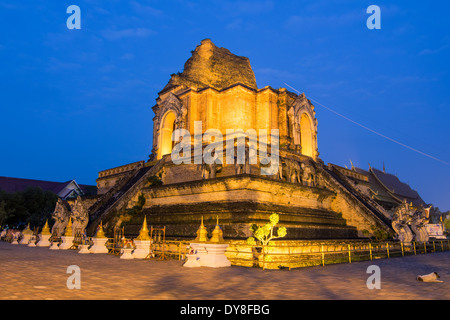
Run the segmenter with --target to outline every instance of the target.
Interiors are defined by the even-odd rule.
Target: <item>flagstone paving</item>
[[[177,300],[226,299],[239,300],[244,299],[267,300],[334,299],[450,299],[450,251],[445,252],[370,261],[287,270],[266,270],[234,266],[227,268],[184,268],[181,261],[124,260],[112,255],[102,254],[80,254],[72,250],[51,250],[47,248],[31,247],[0,242],[0,299],[59,299],[144,299]],[[378,265],[381,271],[381,289],[368,289],[366,283],[369,275],[366,268],[371,265]],[[66,271],[69,265],[76,265],[80,267],[81,275],[81,289],[67,289],[67,279],[72,275]],[[416,280],[416,276],[430,273],[437,272],[441,277],[442,283],[424,283]]]

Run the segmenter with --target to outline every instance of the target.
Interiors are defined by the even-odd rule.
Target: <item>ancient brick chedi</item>
[[[210,39],[204,39],[185,64],[183,72],[172,75],[169,81],[159,94],[153,107],[153,144],[149,160],[136,162],[100,172],[97,181],[99,193],[95,202],[89,206],[88,234],[93,234],[101,220],[107,234],[115,227],[124,226],[126,233],[137,235],[145,215],[149,225],[166,228],[166,237],[194,239],[202,216],[206,226],[212,230],[218,216],[225,238],[244,239],[250,235],[250,224],[265,224],[273,212],[280,215],[279,225],[287,227],[287,239],[335,239],[364,237],[380,231],[390,234],[390,213],[374,199],[353,185],[340,168],[325,164],[319,157],[317,138],[317,121],[314,107],[304,94],[297,95],[283,88],[258,87],[248,58],[235,55],[225,48],[218,48]],[[184,156],[191,160],[177,165],[172,158],[172,152],[181,140],[171,141],[175,129],[184,129],[192,138],[183,141],[195,147],[195,134],[216,130],[224,136],[223,141],[213,141],[221,144],[233,139],[232,155],[237,154],[235,136],[226,135],[228,130],[247,132],[253,129],[259,132],[253,142],[249,135],[244,146],[245,161],[241,163],[230,163],[223,161],[208,163],[194,154]],[[271,175],[261,173],[267,163],[249,161],[253,145],[259,153],[262,130],[270,134],[272,129],[278,129],[279,146],[278,151],[271,147],[269,138],[268,154],[277,155],[277,170]],[[208,144],[203,140],[199,146],[204,153]],[[359,178],[365,180],[363,173],[354,172]],[[231,155],[228,149],[223,157]]]
[[[315,118],[314,108],[303,95],[298,96],[284,89],[276,90],[268,86],[262,89],[257,88],[254,74],[251,68],[248,58],[236,56],[223,48],[218,48],[208,39],[203,41],[193,52],[192,57],[187,61],[183,73],[172,75],[169,82],[159,94],[156,105],[152,108],[155,114],[152,159],[159,159],[164,155],[170,152],[172,145],[170,137],[174,127],[188,129],[193,136],[194,132],[194,121],[202,121],[202,132],[211,129],[218,129],[225,135],[227,129],[241,129],[245,131],[249,129],[280,129],[280,143],[314,159],[318,156],[317,147],[317,122]]]

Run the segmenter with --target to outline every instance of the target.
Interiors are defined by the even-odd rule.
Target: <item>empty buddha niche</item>
[[[160,134],[161,132],[160,150],[159,159],[163,156],[171,153],[172,151],[173,146],[174,142],[172,140],[172,134],[175,129],[175,123],[176,117],[174,112],[170,111],[169,111],[164,115],[163,120],[161,125]]]
[[[313,154],[313,138],[311,126],[311,122],[307,114],[304,112],[301,116],[300,123],[301,146],[301,153],[307,156],[311,157],[315,156]]]

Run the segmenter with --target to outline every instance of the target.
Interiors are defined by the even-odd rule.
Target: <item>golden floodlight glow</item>
[[[174,112],[170,111],[168,111],[163,118],[163,119],[160,131],[161,132],[160,151],[158,158],[159,160],[163,156],[172,152],[173,144],[172,138],[172,134],[175,128],[175,124],[176,116]]]
[[[300,121],[301,139],[301,149],[302,154],[303,154],[310,157],[314,157],[313,152],[313,139],[311,126],[311,122],[308,116],[304,113],[301,117]]]

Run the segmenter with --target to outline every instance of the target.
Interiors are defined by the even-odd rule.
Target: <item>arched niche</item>
[[[307,113],[302,113],[300,117],[300,133],[301,149],[301,153],[312,158],[314,158],[314,137],[312,125],[312,122],[310,118]]]
[[[176,115],[172,110],[168,110],[165,114],[162,119],[159,133],[160,133],[158,153],[158,159],[161,159],[163,156],[171,153],[174,143],[172,140],[172,134],[175,129],[175,125]]]

